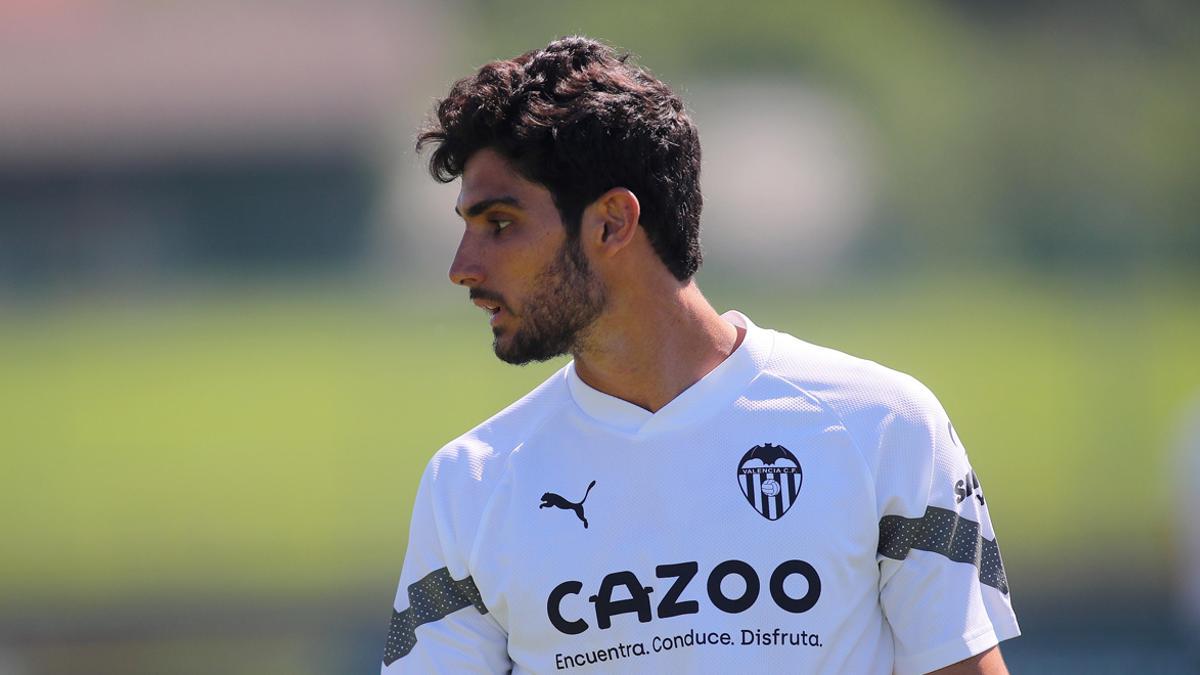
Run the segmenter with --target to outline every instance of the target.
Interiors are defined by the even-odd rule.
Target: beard
[[[507,341],[502,341],[502,331],[498,326],[494,330],[494,352],[502,361],[516,365],[545,361],[573,351],[578,347],[585,332],[601,314],[607,303],[607,299],[603,283],[591,270],[577,240],[569,239],[562,244],[554,259],[537,275],[533,285],[534,293],[525,301],[518,327]]]

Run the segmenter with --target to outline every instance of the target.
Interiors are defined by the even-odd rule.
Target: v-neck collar
[[[734,399],[755,378],[767,361],[773,346],[774,333],[755,326],[742,312],[730,311],[722,315],[723,319],[736,326],[744,328],[746,333],[741,344],[732,354],[662,408],[653,413],[636,405],[592,388],[579,377],[573,360],[564,369],[569,391],[578,408],[589,418],[618,432],[638,436],[646,436],[684,427],[706,416]]]

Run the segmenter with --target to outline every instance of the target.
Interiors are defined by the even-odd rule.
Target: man
[[[382,672],[642,672],[1005,673],[997,642],[1019,634],[983,493],[943,409],[929,391],[908,376],[757,326],[736,311],[718,315],[692,281],[699,264],[700,150],[697,132],[679,100],[665,85],[596,41],[573,36],[507,61],[492,62],[455,84],[418,140],[418,148],[432,144],[431,173],[442,182],[462,178],[456,210],[466,226],[449,274],[490,317],[496,355],[514,365],[570,353],[574,359],[533,392],[437,452],[421,479]]]

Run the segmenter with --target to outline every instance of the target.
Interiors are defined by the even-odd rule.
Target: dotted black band
[[[418,642],[415,631],[418,626],[442,619],[454,612],[473,605],[481,614],[488,614],[488,609],[483,603],[478,589],[470,576],[458,581],[452,579],[448,569],[443,566],[408,587],[409,607],[403,611],[393,611],[383,659],[384,666],[389,665],[407,655]]]
[[[929,506],[922,518],[907,518],[891,515],[884,517],[880,520],[878,554],[897,560],[904,560],[911,549],[923,550],[943,555],[953,561],[972,564],[979,569],[979,582],[997,589],[1007,596],[1009,589],[1005,573],[996,541],[983,538],[978,523],[961,517],[955,511]]]

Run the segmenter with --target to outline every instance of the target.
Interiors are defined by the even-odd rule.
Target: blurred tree
[[[677,83],[746,72],[799,77],[842,96],[861,109],[875,125],[885,158],[884,205],[866,249],[903,260],[964,256],[973,261],[1014,258],[1036,266],[1104,271],[1169,263],[1194,267],[1200,258],[1196,179],[1200,174],[1200,43],[1196,38],[1200,6],[1180,2],[1094,3],[901,2],[897,1],[777,3],[764,0],[700,3],[669,0],[648,4],[627,0],[596,4],[474,0],[464,14],[474,35],[469,59],[475,63],[520,52],[575,31],[604,39],[634,52],[659,75]]]

